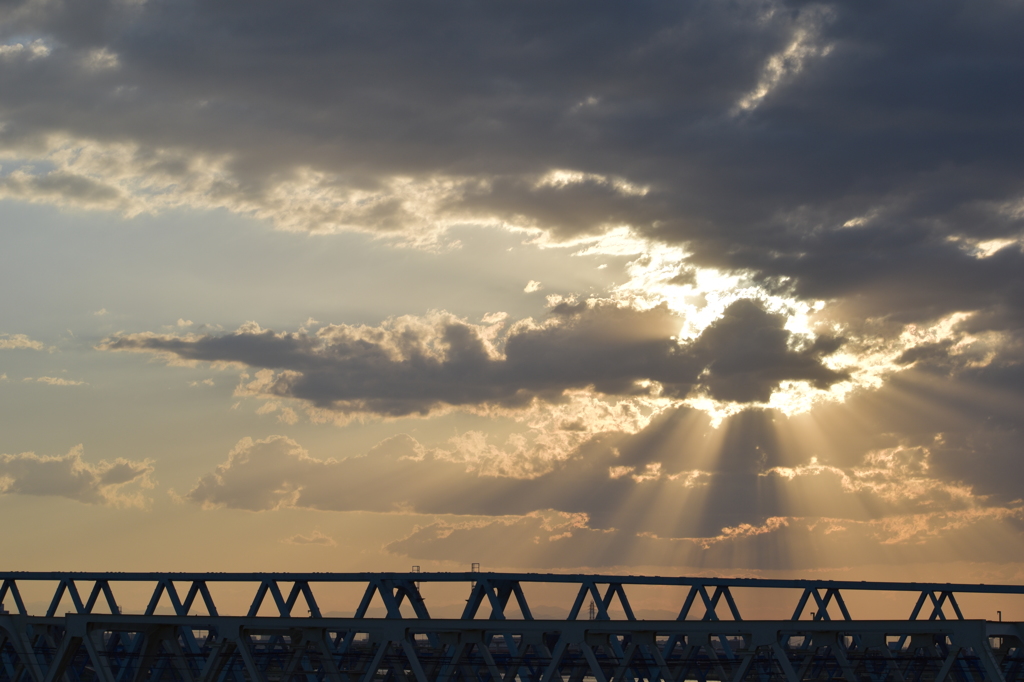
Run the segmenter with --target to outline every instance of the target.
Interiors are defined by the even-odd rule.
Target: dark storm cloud
[[[918,3],[808,2],[561,2],[428,3],[414,7],[392,3],[25,2],[0,7],[0,34],[22,46],[0,56],[2,143],[29,157],[47,135],[138,145],[125,162],[126,174],[153,172],[152,155],[180,155],[178,162],[161,165],[171,191],[188,195],[181,201],[256,213],[292,227],[352,226],[387,232],[415,231],[429,220],[411,214],[390,195],[390,179],[453,179],[436,206],[436,221],[495,219],[543,229],[558,240],[624,223],[653,239],[688,244],[698,264],[748,269],[807,298],[843,298],[848,315],[925,320],[952,310],[979,310],[978,324],[1019,330],[1024,266],[1018,245],[984,261],[969,253],[970,242],[1021,236],[1024,192],[1024,87],[1024,7],[1000,0]],[[275,187],[301,176],[301,168],[329,174],[318,187],[379,193],[369,205],[345,197],[305,212],[276,200]],[[115,191],[66,178],[59,183],[23,182],[7,194],[36,199],[62,183],[88,200]],[[222,160],[211,180],[198,182],[199,158]],[[584,174],[561,185],[542,181],[556,168]],[[49,54],[25,47],[38,36]]]
[[[821,357],[836,350],[841,341],[821,339],[805,349],[792,350],[784,316],[767,312],[758,303],[743,299],[728,306],[723,317],[706,329],[694,342],[679,344],[674,337],[682,322],[663,305],[645,312],[611,305],[564,306],[554,309],[554,316],[546,325],[516,325],[506,334],[500,357],[485,336],[488,330],[451,317],[391,322],[376,328],[339,326],[326,327],[313,336],[302,333],[275,333],[250,327],[232,334],[182,337],[141,334],[113,336],[99,345],[102,349],[169,353],[185,360],[242,363],[253,368],[280,371],[273,381],[258,388],[264,394],[295,398],[342,412],[364,411],[393,415],[424,413],[440,405],[469,406],[491,404],[520,408],[535,399],[560,402],[565,390],[592,387],[602,394],[637,395],[651,392],[644,382],[657,381],[668,395],[680,399],[701,387],[718,400],[742,402],[766,401],[782,380],[805,380],[822,389],[847,377],[822,365]]]
[[[842,344],[841,339],[821,336],[808,348],[800,352],[791,352],[787,346],[791,336],[783,327],[783,316],[768,314],[753,301],[740,300],[727,307],[722,317],[705,330],[694,344],[693,355],[705,360],[707,371],[703,379],[711,396],[717,399],[740,402],[767,401],[780,382],[787,379],[806,380],[818,388],[825,388],[846,376],[842,373],[829,370],[820,364],[820,358],[837,350]]]
[[[898,220],[880,220],[874,224],[828,232],[812,231],[792,241],[790,247],[771,253],[766,243],[761,250],[740,245],[735,251],[746,251],[740,257],[764,276],[795,278],[789,287],[801,298],[839,299],[837,314],[846,319],[885,317],[901,322],[931,320],[956,311],[983,311],[974,324],[975,329],[1022,330],[1021,315],[1015,308],[1024,293],[1024,253],[1018,245],[1011,245],[986,258],[977,258],[948,237],[964,229],[942,229],[913,225],[913,219],[901,217],[912,224]],[[1007,232],[1019,232],[1023,226],[1017,224]]]
[[[571,162],[579,147],[573,111],[590,97],[610,97],[625,108],[612,119],[648,114],[661,120],[658,101],[637,101],[638,95],[666,96],[694,112],[713,107],[724,109],[756,79],[761,59],[785,43],[793,23],[791,17],[765,23],[763,4],[727,9],[714,2],[689,7],[647,2],[627,8],[608,3],[436,3],[415,8],[394,3],[326,5],[306,1],[285,7],[270,3],[151,2],[135,6],[120,2],[68,3],[22,2],[4,7],[6,36],[44,35],[54,43],[51,60],[32,60],[33,74],[9,68],[4,75],[13,81],[31,76],[70,87],[59,97],[67,103],[97,106],[92,115],[67,116],[46,107],[42,82],[20,98],[19,132],[47,132],[59,116],[81,134],[149,140],[235,153],[249,149],[248,160],[282,168],[310,163],[336,170],[361,169],[371,173],[405,173],[442,168],[491,173],[500,168],[545,172],[552,166],[550,154]],[[119,56],[120,70],[81,80],[75,59],[104,46]],[[585,122],[595,136],[594,153],[601,154],[604,114]],[[656,92],[670,78],[682,86],[700,84],[690,94]],[[117,106],[117,95],[102,85],[139,88],[129,101]],[[748,46],[742,51],[717,49],[719,40]]]
[[[448,202],[452,210],[467,210],[472,214],[492,214],[510,223],[536,226],[555,234],[560,238],[570,238],[582,235],[599,233],[607,226],[644,223],[650,225],[666,214],[665,202],[645,196],[636,188],[623,187],[621,183],[602,177],[579,178],[572,182],[556,183],[552,182],[538,183],[516,178],[501,177],[483,186],[467,187],[464,193]]]

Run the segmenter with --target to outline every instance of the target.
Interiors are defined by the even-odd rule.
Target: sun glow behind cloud
[[[925,325],[907,324],[898,335],[857,330],[831,318],[828,301],[809,301],[770,292],[756,283],[751,274],[726,272],[693,264],[686,248],[654,243],[634,235],[628,227],[621,227],[587,241],[574,254],[578,256],[601,255],[633,257],[626,269],[629,279],[609,292],[609,297],[620,304],[645,309],[664,304],[683,319],[677,338],[680,343],[692,341],[717,320],[729,305],[740,299],[758,300],[767,310],[786,316],[786,330],[791,333],[791,343],[809,345],[822,333],[843,337],[846,341],[841,349],[823,359],[823,364],[832,369],[848,372],[851,378],[823,388],[814,387],[807,381],[782,380],[767,402],[750,404],[718,400],[706,395],[691,396],[680,402],[710,414],[715,424],[750,407],[775,409],[787,415],[805,413],[822,402],[843,402],[852,391],[860,389],[878,389],[888,376],[905,370],[912,364],[898,361],[908,351],[922,346],[950,342],[955,349],[967,349],[978,339],[959,330],[958,326],[971,316],[967,313],[953,313]]]
[[[840,401],[857,388],[878,388],[884,378],[907,367],[896,362],[907,350],[929,343],[971,343],[954,329],[968,314],[955,312],[926,326],[910,326],[896,338],[848,328],[843,321],[830,321],[829,301],[805,301],[765,289],[749,272],[730,272],[695,264],[685,247],[656,242],[641,236],[631,225],[609,226],[599,235],[557,240],[531,217],[491,214],[467,203],[465,209],[449,210],[455,201],[483,185],[491,193],[495,189],[487,182],[454,177],[420,179],[393,177],[375,190],[347,188],[329,173],[301,168],[271,184],[257,197],[241,190],[229,158],[211,159],[172,149],[150,151],[124,144],[106,144],[51,135],[43,152],[33,151],[37,165],[17,166],[2,179],[0,194],[37,201],[56,201],[86,208],[117,209],[129,216],[184,205],[206,208],[226,207],[233,211],[268,218],[284,229],[322,231],[371,228],[402,243],[427,248],[457,248],[458,243],[444,236],[452,226],[462,224],[495,227],[525,234],[529,243],[544,248],[574,249],[575,255],[631,257],[625,281],[603,295],[608,301],[642,310],[664,304],[683,319],[676,337],[681,344],[697,338],[733,303],[744,298],[758,301],[770,312],[785,315],[792,343],[809,345],[822,333],[845,337],[845,347],[822,360],[828,368],[851,373],[850,379],[820,389],[805,381],[782,381],[767,401],[756,404],[792,414],[807,411],[820,402]],[[557,168],[531,180],[533,191],[562,190],[585,186],[605,188],[612,196],[642,198],[651,190],[623,179]],[[685,403],[714,415],[716,423],[748,406],[694,394]],[[989,257],[1013,242],[1002,238],[969,245],[980,257]],[[2,155],[21,164],[27,162],[21,150],[8,150]],[[541,284],[531,281],[526,290],[535,292]],[[562,295],[553,294],[549,301],[567,300]]]

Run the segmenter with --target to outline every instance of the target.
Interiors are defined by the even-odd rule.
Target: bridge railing
[[[368,618],[376,598],[383,607],[387,619],[431,619],[422,591],[425,586],[439,584],[464,585],[468,596],[460,619],[535,619],[524,585],[558,586],[576,596],[567,606],[565,620],[637,619],[629,593],[643,587],[681,587],[685,596],[671,607],[678,620],[745,620],[733,591],[781,592],[785,595],[767,601],[785,604],[790,595],[799,595],[789,608],[775,615],[776,620],[855,620],[844,595],[863,592],[908,594],[916,599],[907,620],[962,620],[966,618],[956,595],[1024,595],[1024,586],[967,584],[833,581],[526,573],[127,573],[105,572],[0,572],[0,611],[22,615],[56,616],[64,613],[87,614],[97,613],[151,615],[168,610],[181,617],[200,607],[210,615],[242,615],[253,617],[270,610],[280,617],[321,617],[325,611],[317,593],[327,585],[344,584],[362,591],[362,597],[351,611],[354,618]],[[253,595],[246,612],[227,614],[215,600],[211,585],[218,583],[240,584]],[[53,590],[45,612],[30,614],[22,592],[30,586],[35,594],[42,589]],[[117,597],[129,586],[150,595],[145,607],[132,607]]]

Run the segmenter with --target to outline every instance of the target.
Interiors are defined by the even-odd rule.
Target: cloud
[[[480,473],[457,450],[427,449],[406,435],[389,438],[364,455],[340,459],[316,459],[296,442],[283,436],[240,441],[223,464],[197,482],[185,499],[206,506],[268,511],[290,508],[423,514],[428,521],[410,535],[386,546],[392,552],[424,560],[483,561],[489,565],[528,568],[600,567],[633,564],[749,568],[798,568],[955,559],[966,546],[977,560],[1016,561],[1024,559],[1017,548],[1024,515],[1020,502],[996,504],[962,484],[940,480],[929,469],[930,449],[901,446],[867,452],[854,466],[824,465],[813,460],[791,467],[772,465],[782,454],[761,448],[768,443],[748,425],[730,425],[741,442],[731,443],[705,471],[684,469],[708,453],[681,453],[676,441],[664,441],[656,432],[667,427],[676,429],[689,417],[677,415],[657,428],[615,442],[593,443],[545,475],[527,479]],[[330,544],[315,534],[285,541]],[[650,449],[651,440],[664,443],[665,450]]]
[[[122,3],[107,0],[87,18],[69,2],[19,3],[3,9],[3,55],[0,154],[17,162],[0,180],[4,197],[137,213],[177,207],[222,208],[271,220],[286,230],[359,230],[408,243],[436,244],[453,225],[484,224],[541,232],[556,242],[626,226],[655,241],[687,245],[698,264],[753,270],[771,282],[786,281],[806,298],[850,297],[866,308],[894,306],[902,316],[934,316],[954,304],[961,309],[1009,305],[1019,285],[1020,248],[987,273],[962,244],[1018,243],[1022,231],[1018,103],[1009,84],[1020,77],[1022,9],[1011,2],[945,0],[935,7],[793,2],[644,2],[624,17],[615,5],[570,2],[556,11],[535,2],[501,3],[469,9],[434,3],[420,12],[396,11],[392,3],[311,7],[298,18],[269,2],[216,6],[190,1],[174,12],[158,3]],[[423,27],[444,27],[446,50],[437,50],[435,31]]]
[[[330,546],[337,546],[336,541],[324,534],[319,530],[314,530],[308,535],[297,534],[282,540],[283,543],[291,545],[307,545]]]
[[[686,263],[661,283],[685,288],[710,271],[747,278],[745,298],[779,296],[806,303],[828,302],[818,321],[833,324],[835,334],[891,343],[907,325],[929,326],[955,315],[968,315],[970,332],[1000,334],[995,361],[1024,338],[1024,221],[1019,103],[1003,84],[1019,81],[1024,55],[1018,39],[1024,11],[1012,2],[944,0],[935,8],[818,2],[642,2],[626,18],[611,4],[568,2],[555,13],[533,1],[464,9],[434,3],[420,12],[396,12],[390,3],[312,7],[298,19],[269,2],[248,3],[244,12],[188,1],[175,13],[158,3],[127,4],[99,2],[87,18],[67,2],[21,3],[3,9],[1,89],[10,94],[0,106],[0,197],[135,215],[178,208],[225,209],[304,232],[362,231],[393,242],[440,249],[452,228],[473,225],[522,231],[537,246],[574,245],[626,233],[650,255],[661,248],[685,249]],[[721,372],[702,388],[727,400],[750,401],[776,389],[772,373],[732,376],[720,361]],[[394,404],[388,396],[343,408],[393,413],[430,409],[431,398]],[[784,373],[822,386],[832,378],[792,356]],[[316,404],[353,402],[306,378],[301,386]],[[447,49],[439,51],[427,26],[443,26]],[[479,396],[442,395],[445,404],[479,401]]]
[[[540,230],[550,233],[557,240],[566,240],[605,232],[621,225],[648,226],[664,215],[666,207],[662,199],[649,197],[649,189],[635,186],[622,178],[592,173],[556,170],[538,176],[526,177],[498,177],[486,182],[461,184],[460,193],[445,202],[444,207],[458,214],[463,213],[469,218],[489,217],[525,230]]]
[[[34,340],[23,334],[0,334],[0,349],[20,349],[45,350],[45,345],[41,342]]]
[[[79,444],[63,456],[40,456],[30,452],[13,455],[0,455],[0,493],[42,496],[58,496],[90,504],[103,504],[122,507],[144,507],[148,501],[140,490],[154,487],[150,476],[154,470],[150,460],[134,461],[119,458],[111,462],[104,460],[91,464],[82,459],[83,447]]]
[[[972,514],[935,513],[867,522],[822,518],[772,517],[763,524],[723,528],[721,533],[711,538],[666,538],[592,529],[579,517],[547,512],[521,516],[463,522],[438,521],[416,529],[413,533],[386,546],[388,551],[415,559],[467,563],[473,560],[494,567],[537,570],[620,567],[635,565],[723,569],[795,570],[862,566],[866,563],[899,565],[914,562],[950,561],[965,556],[1009,562],[1022,561],[1018,526],[1024,517],[1024,507]],[[999,538],[1003,543],[993,546],[991,539]]]
[[[532,293],[541,290],[542,286],[540,282],[534,280],[530,280],[524,288],[524,293]]]
[[[28,61],[48,57],[51,51],[42,39],[37,39],[28,44],[24,43],[17,43],[0,45],[0,59],[11,60],[20,58]]]
[[[713,547],[754,542],[769,546],[777,539],[795,534],[812,547],[814,540],[798,528],[813,526],[814,538],[828,529],[856,529],[860,551],[875,557],[873,548],[936,541],[935,557],[941,555],[943,538],[979,524],[990,526],[993,533],[1013,534],[1024,512],[1017,497],[986,492],[986,476],[959,478],[940,465],[944,440],[933,435],[929,443],[893,442],[894,435],[877,432],[884,424],[865,412],[862,430],[851,430],[846,422],[822,421],[818,441],[795,442],[788,429],[804,429],[803,418],[786,420],[779,413],[749,411],[730,418],[716,430],[699,411],[683,408],[666,412],[636,433],[606,433],[584,439],[569,456],[532,468],[529,462],[517,469],[515,454],[501,465],[482,434],[428,447],[405,435],[388,438],[363,455],[337,459],[312,457],[300,444],[284,436],[240,441],[221,465],[198,481],[185,498],[202,506],[267,511],[291,508],[458,516],[467,520],[438,522],[435,530],[446,536],[455,528],[499,528],[539,515],[570,519],[584,536],[616,543],[645,543],[664,548],[688,546],[687,562],[711,556],[727,557],[727,550]],[[555,524],[552,537],[565,532],[566,521]],[[828,451],[828,462],[812,453]]]
[[[821,5],[809,5],[801,10],[797,16],[791,42],[778,52],[769,56],[764,65],[758,82],[752,90],[744,94],[736,104],[735,112],[749,112],[756,108],[776,89],[783,85],[785,81],[796,77],[809,61],[827,56],[834,47],[828,44],[820,44],[821,25],[831,20],[835,14],[829,9]]]
[[[42,376],[34,379],[34,381],[53,386],[75,386],[86,385],[87,382],[56,377]],[[28,377],[23,380],[32,382],[33,378]]]
[[[324,503],[310,503],[301,498],[326,492],[314,483],[318,478],[330,485],[341,483],[335,472],[340,471],[336,460],[321,461],[311,457],[298,443],[284,436],[273,436],[263,440],[242,439],[229,454],[227,462],[218,466],[213,473],[203,476],[192,490],[187,493],[186,499],[208,506],[221,506],[257,511]],[[415,443],[406,437],[397,437],[378,446],[377,452],[397,453],[398,458],[415,452]],[[351,484],[360,484],[354,479],[336,492],[341,506],[348,507],[355,492]],[[373,465],[373,460],[363,459],[352,464],[359,465]],[[388,509],[388,501],[382,501],[383,508]],[[312,483],[316,490],[308,488]]]
[[[835,351],[842,342],[825,338],[802,349],[790,348],[791,336],[781,315],[769,313],[755,301],[739,300],[728,307],[724,316],[691,343],[678,343],[674,338],[682,321],[664,306],[644,311],[607,304],[559,304],[545,323],[524,320],[500,335],[501,322],[488,326],[474,325],[444,312],[425,318],[406,317],[389,320],[378,327],[335,325],[324,326],[315,333],[275,333],[251,324],[228,336],[194,335],[122,334],[104,340],[98,348],[161,353],[185,361],[233,362],[264,370],[240,392],[255,395],[296,398],[314,406],[344,413],[367,412],[388,415],[424,414],[443,405],[525,408],[534,400],[562,402],[567,391],[592,387],[601,394],[621,396],[658,394],[680,399],[703,389],[716,399],[741,402],[766,401],[781,381],[805,381],[823,388],[847,377],[843,372],[824,367],[822,357]]]

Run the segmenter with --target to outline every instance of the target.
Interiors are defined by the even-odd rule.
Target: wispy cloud
[[[827,44],[821,44],[819,36],[822,24],[835,18],[835,11],[820,5],[809,5],[799,12],[789,43],[780,51],[769,56],[764,65],[756,86],[739,100],[736,106],[735,112],[747,112],[756,108],[777,88],[784,84],[786,80],[794,78],[802,71],[810,60],[827,56],[834,46]]]
[[[37,378],[27,377],[23,381],[33,381],[53,386],[77,386],[86,385],[87,382],[59,377],[42,376]]]
[[[488,565],[525,569],[568,569],[582,566],[598,570],[637,564],[670,567],[687,566],[711,569],[767,569],[782,570],[862,567],[865,563],[897,565],[906,563],[952,561],[962,556],[954,547],[971,547],[972,556],[1003,562],[1018,562],[1023,558],[1015,526],[1024,520],[1024,509],[1018,506],[967,514],[935,512],[862,523],[816,517],[771,517],[762,524],[722,528],[720,535],[704,538],[676,538],[593,529],[576,515],[543,512],[520,516],[457,522],[442,520],[419,527],[407,537],[387,544],[388,551],[415,559],[460,562],[479,561]],[[992,546],[991,538],[1000,538],[1006,545]],[[518,548],[514,554],[507,551],[508,547]]]
[[[336,541],[330,537],[324,534],[319,530],[314,530],[309,535],[297,534],[282,540],[283,543],[293,545],[333,546],[337,545]]]

